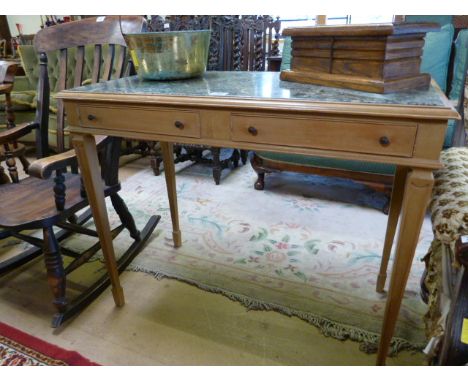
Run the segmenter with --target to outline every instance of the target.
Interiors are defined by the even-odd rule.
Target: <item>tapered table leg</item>
[[[413,169],[407,174],[402,206],[402,211],[394,263],[390,283],[384,316],[380,342],[377,357],[377,365],[384,365],[397,320],[407,281],[410,271],[420,232],[434,181],[431,170]]]
[[[119,276],[116,262],[107,212],[102,181],[95,140],[92,135],[88,135],[74,134],[72,140],[77,156],[81,174],[86,193],[93,215],[106,265],[109,275],[112,287],[113,298],[117,306],[123,306],[125,302],[123,290],[120,284]]]
[[[174,247],[181,247],[181,233],[179,225],[178,211],[177,196],[175,176],[175,172],[173,150],[173,144],[166,142],[160,142],[163,159],[166,184],[170,208],[171,217],[173,229],[173,237]]]
[[[383,293],[387,276],[387,270],[394,239],[399,218],[401,210],[407,173],[408,173],[408,168],[398,166],[395,173],[390,205],[387,227],[381,264],[377,281],[376,292]]]

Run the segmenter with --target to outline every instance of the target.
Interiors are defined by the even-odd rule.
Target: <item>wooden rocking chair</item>
[[[17,182],[0,186],[0,239],[14,237],[31,243],[34,247],[0,264],[0,276],[43,254],[47,271],[48,284],[53,294],[53,303],[57,310],[52,322],[52,327],[57,327],[64,321],[84,308],[100,294],[110,283],[110,272],[114,277],[117,272],[110,260],[106,263],[108,271],[69,304],[66,297],[66,277],[90,259],[101,247],[99,241],[81,254],[60,246],[60,242],[75,233],[98,237],[96,231],[83,226],[92,216],[89,209],[79,216],[74,215],[88,206],[88,202],[80,177],[74,149],[48,157],[48,129],[50,92],[47,65],[47,52],[59,50],[59,64],[60,72],[58,90],[81,85],[83,81],[82,75],[85,62],[85,46],[94,45],[92,83],[99,81],[102,65],[105,80],[110,79],[112,74],[117,78],[123,76],[126,64],[126,46],[120,28],[118,16],[106,16],[103,20],[91,18],[46,28],[38,33],[34,41],[35,48],[40,56],[40,75],[36,118],[34,122],[20,125],[0,133],[0,145],[14,141],[35,129],[37,155],[41,158],[31,163],[27,177]],[[114,238],[126,227],[134,241],[117,262],[118,272],[122,271],[132,260],[143,246],[159,221],[160,216],[152,216],[141,232],[137,229],[133,218],[119,194],[118,170],[121,138],[100,137],[97,141],[100,154],[105,196],[109,198],[122,223],[111,232]],[[122,17],[122,30],[129,33],[141,32],[145,25],[144,18],[137,16]],[[64,133],[65,117],[63,105],[60,101],[57,106],[58,134],[58,147],[64,148]],[[43,241],[24,232],[25,230],[43,230]],[[68,78],[70,62],[74,64],[74,79]],[[74,258],[65,268],[62,255]],[[102,58],[103,44],[107,44],[107,54]],[[54,226],[60,228],[60,232],[54,232]]]

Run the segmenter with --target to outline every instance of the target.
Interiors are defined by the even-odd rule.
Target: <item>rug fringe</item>
[[[234,301],[239,302],[249,310],[254,310],[275,311],[286,315],[290,317],[295,316],[313,325],[319,329],[323,335],[344,341],[348,339],[360,343],[359,349],[365,353],[372,354],[377,352],[380,335],[353,326],[347,325],[325,318],[317,316],[312,313],[306,312],[285,307],[272,303],[268,303],[240,294],[227,291],[221,288],[201,284],[193,280],[182,278],[178,276],[158,271],[152,271],[140,266],[130,265],[126,271],[141,272],[152,275],[155,279],[160,280],[166,278],[173,279],[187,283],[209,292],[220,294]],[[391,343],[388,356],[392,357],[404,350],[419,352],[425,347],[425,344],[414,344],[402,338],[394,337]]]

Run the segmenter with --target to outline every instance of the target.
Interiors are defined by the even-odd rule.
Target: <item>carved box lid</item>
[[[283,36],[302,37],[317,37],[321,36],[325,37],[340,36],[385,36],[392,35],[421,34],[440,30],[440,25],[436,23],[387,23],[383,24],[372,24],[338,25],[329,25],[306,27],[299,27],[287,28],[283,30]]]

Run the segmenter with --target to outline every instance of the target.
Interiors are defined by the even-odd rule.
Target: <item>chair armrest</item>
[[[18,65],[16,63],[7,61],[0,61],[0,83],[12,83],[14,82],[14,78],[17,68]]]
[[[28,175],[38,178],[43,179],[47,179],[51,176],[53,171],[63,169],[68,166],[72,165],[76,163],[76,156],[74,150],[70,150],[65,152],[51,156],[35,160],[33,163],[31,163],[28,169]]]
[[[35,122],[29,122],[18,125],[13,128],[5,130],[0,133],[0,144],[10,143],[16,140],[29,133],[34,129],[38,128],[39,124]]]
[[[62,153],[47,157],[35,160],[33,163],[31,163],[28,169],[28,175],[38,178],[43,179],[48,179],[52,175],[53,171],[59,170],[72,165],[76,164],[77,159],[76,155],[75,150],[69,150]],[[106,136],[96,136],[95,138],[98,149],[105,145],[107,138]]]

